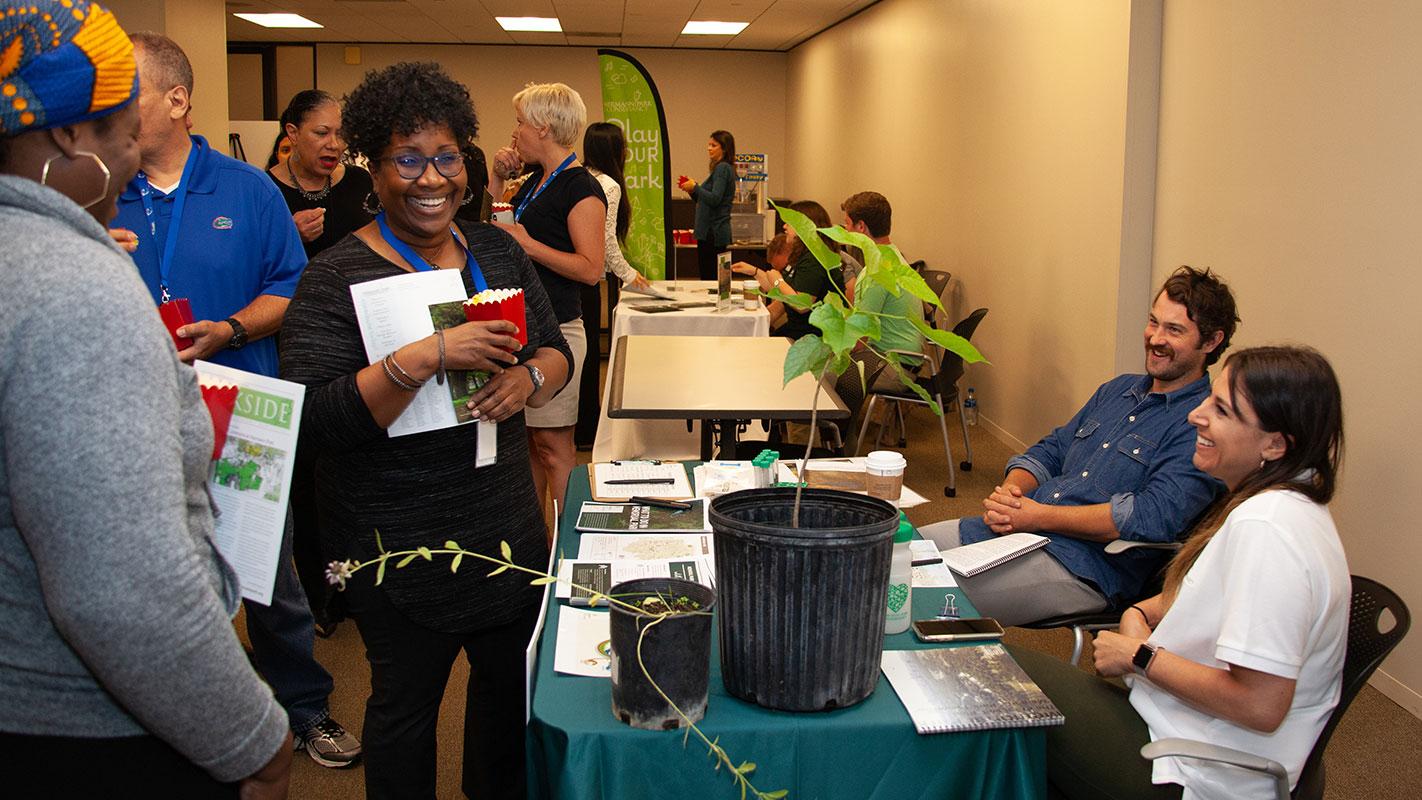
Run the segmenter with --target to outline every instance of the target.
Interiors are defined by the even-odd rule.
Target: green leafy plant
[[[771,203],[829,276],[831,289],[821,300],[805,293],[785,294],[775,287],[766,295],[798,309],[808,310],[810,323],[821,332],[804,336],[792,343],[784,362],[784,384],[805,373],[813,374],[820,383],[812,406],[810,426],[812,433],[804,455],[808,461],[817,423],[819,394],[828,375],[841,376],[853,365],[857,369],[861,388],[865,388],[864,363],[850,357],[860,343],[880,357],[908,389],[925,401],[936,415],[944,411],[911,374],[916,365],[906,364],[902,355],[879,346],[886,325],[912,326],[926,339],[961,357],[967,363],[987,362],[978,349],[962,336],[930,326],[921,315],[884,314],[863,308],[834,279],[834,270],[840,266],[840,257],[825,244],[820,234],[836,242],[858,248],[863,254],[863,269],[858,278],[860,286],[869,280],[897,298],[906,292],[937,309],[943,309],[940,299],[893,246],[876,244],[869,236],[836,226],[820,229],[803,213]],[[792,524],[798,528],[801,481],[797,491]]]
[[[650,629],[672,617],[688,615],[706,615],[712,613],[694,608],[696,602],[687,597],[647,598],[632,602],[560,578],[555,574],[519,565],[512,560],[512,549],[506,541],[501,541],[498,557],[464,549],[455,540],[447,540],[442,548],[419,547],[411,550],[386,551],[376,530],[377,556],[369,561],[344,560],[330,562],[326,571],[327,581],[342,590],[355,573],[372,567],[376,569],[375,586],[382,584],[388,567],[393,563],[395,569],[401,569],[420,559],[432,562],[436,556],[451,556],[450,571],[457,574],[466,557],[485,562],[495,566],[485,577],[491,577],[511,570],[531,575],[530,585],[539,586],[561,581],[588,594],[589,605],[604,603],[618,606],[633,613],[656,617],[640,630],[637,646],[637,662],[647,681],[686,724],[683,740],[684,747],[693,732],[706,747],[717,771],[726,768],[742,800],[751,795],[759,800],[780,800],[788,796],[788,790],[761,791],[751,783],[750,776],[756,768],[756,763],[745,761],[737,764],[719,744],[719,737],[710,739],[663,690],[651,676],[642,656],[642,644]]]

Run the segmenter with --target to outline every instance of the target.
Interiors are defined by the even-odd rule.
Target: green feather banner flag
[[[667,144],[667,129],[661,100],[654,83],[644,67],[630,55],[611,49],[599,49],[604,120],[618,125],[623,131],[629,153],[625,169],[627,201],[631,203],[631,222],[622,248],[630,264],[651,281],[665,278],[671,245],[669,212],[671,180]]]

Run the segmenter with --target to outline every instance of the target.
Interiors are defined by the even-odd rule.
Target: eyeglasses
[[[457,152],[443,152],[433,156],[426,156],[410,153],[404,153],[383,159],[391,162],[400,176],[407,180],[415,180],[422,177],[431,162],[439,174],[446,178],[454,178],[464,170],[464,159],[462,154]]]

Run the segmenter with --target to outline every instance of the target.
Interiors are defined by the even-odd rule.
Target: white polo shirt
[[[1297,680],[1292,704],[1281,726],[1265,735],[1196,710],[1145,679],[1133,679],[1130,700],[1149,728],[1152,740],[1180,736],[1233,748],[1277,761],[1286,767],[1293,785],[1339,697],[1352,585],[1343,549],[1328,509],[1293,491],[1267,491],[1245,501],[1232,512],[1185,576],[1179,595],[1149,640],[1173,654],[1216,668],[1235,665]],[[1238,768],[1190,759],[1157,759],[1152,782],[1184,784],[1184,798],[1273,798],[1271,779]]]

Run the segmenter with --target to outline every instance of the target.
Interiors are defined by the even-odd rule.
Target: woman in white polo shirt
[[[1350,599],[1350,577],[1344,553],[1326,503],[1332,498],[1342,445],[1341,396],[1332,368],[1316,350],[1291,347],[1264,347],[1241,351],[1228,358],[1208,397],[1189,415],[1198,432],[1194,464],[1227,484],[1231,492],[1204,519],[1167,569],[1163,592],[1124,611],[1118,632],[1099,633],[1095,648],[1096,670],[1105,677],[1127,676],[1129,693],[1056,662],[1018,651],[1024,666],[1062,709],[1068,724],[1049,733],[1049,781],[1067,797],[1180,797],[1199,798],[1273,797],[1269,778],[1228,766],[1191,759],[1143,760],[1138,750],[1149,740],[1178,736],[1235,748],[1281,762],[1294,783],[1339,697]]]

